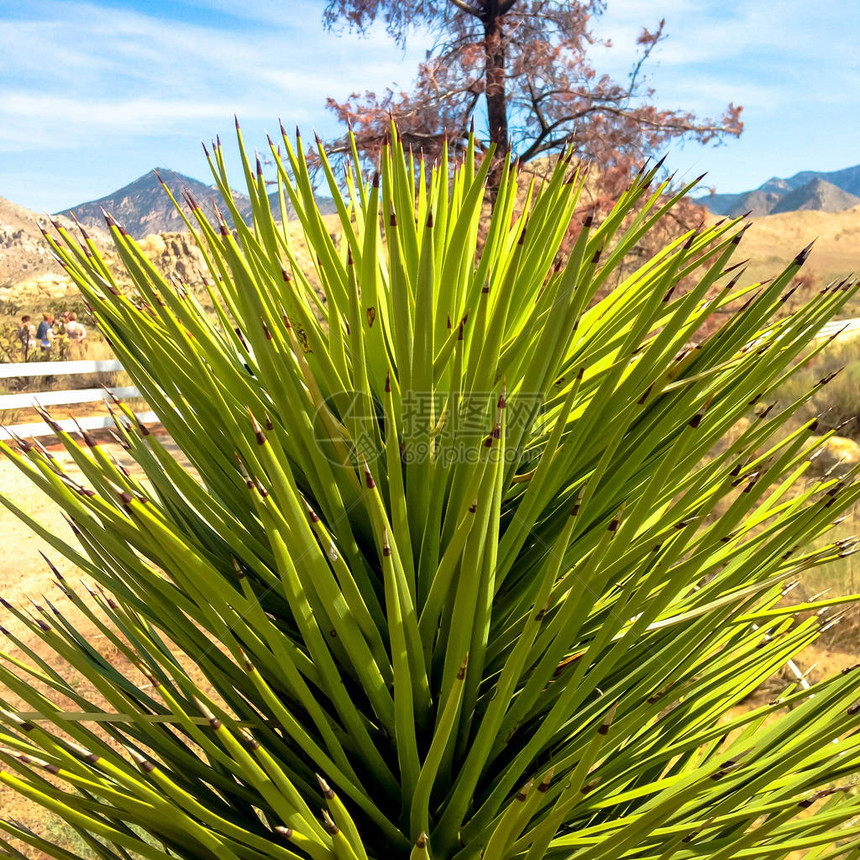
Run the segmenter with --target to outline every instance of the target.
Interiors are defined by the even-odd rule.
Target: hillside
[[[771,190],[758,189],[738,195],[724,195],[716,194],[707,198],[699,198],[698,202],[706,206],[714,213],[731,217],[737,217],[748,213],[754,217],[760,217],[770,213],[782,198],[782,194]]]
[[[30,210],[0,198],[0,298],[8,312],[31,311],[48,308],[53,300],[76,294],[76,288],[54,259],[36,223],[44,223],[52,231],[47,219]],[[143,251],[165,275],[174,275],[189,283],[199,283],[204,271],[204,260],[187,233],[167,232],[145,237],[139,241]],[[116,261],[110,237],[104,229],[100,224],[88,225],[88,232],[110,265]],[[78,231],[71,219],[59,214],[51,219],[60,223],[74,235],[78,235]]]
[[[777,214],[796,211],[813,210],[830,213],[839,212],[860,205],[860,198],[843,190],[835,185],[820,178],[815,178],[806,184],[783,195],[771,210],[771,214]]]
[[[184,193],[189,191],[210,219],[214,216],[213,200],[232,226],[232,219],[222,196],[217,188],[166,168],[157,168],[119,189],[96,200],[80,204],[65,210],[61,214],[67,216],[75,215],[84,226],[102,228],[104,224],[103,210],[110,213],[136,240],[155,233],[186,231],[186,225],[159,181],[159,175],[178,202],[184,206]],[[251,201],[247,195],[234,190],[232,198],[242,218],[248,222],[251,217]],[[323,214],[330,214],[336,210],[331,198],[319,197],[318,203]],[[277,190],[269,195],[270,205],[278,218],[280,214]]]
[[[749,211],[757,217],[775,212],[787,212],[808,209],[817,209],[834,212],[853,207],[860,202],[860,164],[852,167],[830,172],[802,171],[788,178],[772,177],[754,190],[736,193],[711,194],[699,196],[696,201],[709,208],[715,214],[735,217]]]
[[[55,261],[37,226],[37,221],[48,221],[32,211],[0,198],[0,322],[9,326],[11,319],[24,312],[35,313],[62,305],[78,296],[76,287]],[[201,282],[207,274],[205,262],[190,233],[177,230],[168,230],[149,234],[137,240],[142,251],[166,277],[176,277],[192,288],[206,305],[209,301]],[[307,252],[301,228],[297,220],[290,220],[289,234],[298,263],[314,282],[314,265]],[[123,279],[110,236],[97,224],[87,229],[107,263]],[[53,216],[74,235],[78,234],[76,226],[65,215]],[[325,217],[326,227],[335,232],[337,216]],[[146,186],[138,186],[137,191],[146,196]],[[175,223],[159,221],[153,217],[150,224]],[[99,211],[100,224],[104,223]]]
[[[15,283],[47,274],[55,274],[60,270],[53,260],[36,222],[47,223],[47,218],[0,197],[0,285]],[[66,219],[62,219],[69,228],[72,224]]]
[[[59,214],[68,216],[75,215],[81,223],[88,227],[93,226],[103,227],[105,222],[102,210],[109,212],[134,238],[139,239],[151,234],[186,230],[184,221],[160,183],[155,171],[151,171],[116,191],[98,199],[72,207]],[[226,204],[217,189],[192,178],[168,169],[158,168],[158,173],[176,199],[182,203],[184,191],[190,192],[210,217],[213,213],[212,199],[226,215]],[[235,192],[233,198],[240,213],[244,218],[250,217],[251,206],[248,197]]]
[[[785,181],[791,190],[803,186],[812,179],[818,178],[828,182],[849,193],[860,196],[860,164],[855,166],[829,172],[803,171],[796,174]]]
[[[806,210],[775,214],[753,219],[752,227],[746,232],[740,248],[743,256],[750,258],[745,280],[755,281],[770,278],[793,259],[799,250],[815,238],[815,244],[804,269],[822,285],[860,271],[860,205],[850,209],[834,213]]]

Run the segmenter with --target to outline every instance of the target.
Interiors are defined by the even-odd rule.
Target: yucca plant
[[[860,772],[860,671],[789,687],[770,705],[736,707],[816,637],[826,602],[791,603],[785,593],[805,570],[853,551],[853,542],[819,540],[860,494],[852,476],[806,480],[816,421],[789,423],[800,403],[771,404],[747,425],[738,421],[825,344],[814,336],[855,290],[850,283],[835,284],[783,319],[777,314],[808,251],[768,284],[745,285],[732,259],[745,226],[736,218],[681,236],[597,301],[630,253],[676,202],[654,166],[642,170],[602,224],[586,221],[567,256],[560,255],[583,181],[564,156],[543,185],[522,186],[516,164],[505,163],[492,213],[482,213],[490,158],[424,168],[393,131],[372,180],[362,175],[355,157],[341,182],[324,155],[321,164],[339,207],[338,236],[317,211],[301,139],[272,145],[285,217],[290,203],[316,263],[314,272],[300,270],[287,229],[271,215],[264,178],[239,147],[254,216],[247,225],[233,207],[220,142],[208,158],[230,210],[209,221],[189,196],[187,222],[210,267],[211,315],[181,283],[167,283],[118,224],[106,219],[133,288],[123,290],[91,240],[58,229],[51,246],[85,298],[119,358],[193,468],[185,469],[127,407],[115,406],[116,433],[140,471],[129,473],[92,436],[56,431],[84,478],[74,479],[41,447],[23,440],[2,450],[64,509],[74,535],[64,539],[17,512],[82,572],[81,586],[61,577],[62,594],[100,636],[86,636],[49,600],[7,611],[69,665],[67,675],[14,631],[2,664],[1,782],[59,815],[81,833],[95,857],[361,860],[399,858],[641,860],[860,856],[855,774]],[[76,857],[14,821],[3,821],[5,834],[62,858]]]

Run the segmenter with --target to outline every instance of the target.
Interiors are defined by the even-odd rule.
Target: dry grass
[[[794,213],[759,219],[744,240],[744,248],[754,259],[749,272],[751,279],[770,276],[779,265],[788,262],[807,241],[807,237],[818,233],[822,238],[810,261],[810,266],[823,281],[860,266],[860,212],[859,208],[833,216],[814,212]],[[44,549],[56,561],[56,554],[5,509],[0,509],[0,530],[4,537],[4,560],[0,567],[0,589],[11,603],[22,604],[30,596],[37,600],[44,592],[74,618],[74,612],[68,601],[57,593],[50,574],[37,552]],[[4,789],[0,789],[0,805],[4,816],[16,818],[42,835],[86,857],[88,853],[77,834],[61,820]],[[6,461],[0,462],[0,489],[22,507],[59,532],[67,530],[58,510]],[[829,674],[855,660],[848,652],[860,638],[860,628],[845,624],[838,639],[828,641],[832,648],[818,647],[807,653],[801,662],[807,666],[817,663],[822,674]],[[809,594],[828,588],[843,594],[856,588],[853,559],[847,559],[841,564],[822,569],[807,578],[804,587]],[[94,387],[99,384],[120,385],[128,382],[118,377],[96,379],[89,375],[80,377],[62,377],[53,383],[57,387]],[[860,406],[860,383],[848,388],[830,387],[827,396],[840,403],[851,399],[849,409]],[[106,344],[94,338],[87,343],[86,357],[91,359],[112,357]],[[860,512],[854,510],[840,527],[840,537],[855,531]],[[296,254],[307,273],[314,268],[302,244],[297,243]],[[860,374],[860,343],[859,339],[853,352],[844,358]],[[23,637],[47,658],[43,644],[36,636]],[[97,634],[81,617],[81,633],[95,638]],[[69,564],[59,562],[60,571],[74,579],[76,575]],[[83,404],[81,414],[96,414],[97,404]],[[26,857],[41,858],[47,856],[24,847]],[[839,360],[828,355],[823,361]],[[36,420],[24,415],[19,420]],[[809,371],[822,375],[819,368]],[[17,655],[15,647],[7,649]],[[14,632],[21,633],[20,624]]]
[[[3,561],[0,565],[0,592],[7,601],[16,606],[27,606],[31,599],[43,604],[46,597],[60,609],[82,635],[114,665],[142,685],[146,683],[124,657],[59,590],[52,574],[38,552],[44,552],[71,583],[76,583],[80,575],[74,567],[5,508],[0,507],[0,532],[3,536],[4,550]],[[43,837],[86,858],[95,857],[75,830],[58,817],[4,787],[0,787],[0,816],[14,819]],[[53,531],[64,536],[75,546],[76,541],[63,519],[59,509],[18,470],[11,461],[4,458],[0,462],[0,488],[4,494]],[[0,622],[62,675],[69,675],[68,667],[42,640],[15,619],[3,618]],[[81,477],[71,458],[59,444],[45,440],[68,474]],[[143,476],[119,445],[110,443],[104,446],[138,477]],[[73,680],[78,692],[96,702],[102,701],[95,689],[86,679],[78,677]],[[14,643],[0,635],[0,648],[18,659],[28,659]],[[19,843],[18,849],[34,860],[45,860],[51,856]],[[165,435],[162,440],[187,469],[191,466]],[[56,701],[57,696],[45,688],[39,688]],[[194,679],[203,686],[205,680],[199,676]]]
[[[804,271],[812,274],[822,284],[843,278],[853,272],[860,272],[860,206],[837,213],[827,213],[815,211],[800,211],[767,216],[753,219],[753,227],[746,232],[740,249],[744,256],[751,259],[746,274],[751,282],[770,278],[795,257],[799,250],[815,238],[815,244]]]

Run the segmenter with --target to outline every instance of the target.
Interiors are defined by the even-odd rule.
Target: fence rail
[[[68,405],[85,403],[102,402],[105,396],[105,390],[101,388],[92,388],[61,391],[52,391],[6,395],[0,395],[0,412],[9,410],[60,405]],[[119,400],[132,399],[141,397],[140,393],[135,386],[110,388],[111,393]]]
[[[122,371],[123,367],[117,359],[104,360],[46,361],[0,364],[0,378],[14,378],[64,375]]]
[[[860,319],[850,319],[848,320],[836,320],[826,323],[819,332],[817,336],[819,338],[829,337],[835,334],[846,333],[860,329]]]
[[[121,363],[116,360],[75,360],[0,364],[0,379],[54,376],[123,371]],[[79,389],[8,395],[0,395],[0,417],[5,410],[99,402],[106,398],[104,389]],[[7,440],[16,435],[20,437],[36,437],[53,435],[53,429],[45,422],[31,422],[5,427],[0,422],[0,439]],[[63,429],[72,431],[78,428],[89,430],[113,427],[113,420],[108,416],[85,416],[76,420],[62,419],[57,421]],[[860,318],[832,321],[823,326],[817,337],[822,338],[860,330]],[[142,396],[136,387],[126,386],[111,389],[112,394],[119,400],[137,399]],[[142,423],[152,423],[159,420],[153,411],[135,413]]]
[[[64,361],[35,362],[0,364],[0,379],[41,377],[123,371],[121,363],[116,360],[103,360],[89,361]],[[0,415],[11,410],[103,402],[108,395],[103,388],[83,389],[0,395]],[[46,422],[40,421],[4,426],[0,423],[0,439],[8,440],[16,436],[26,438],[54,435],[54,430]],[[79,428],[85,430],[94,430],[115,426],[111,416],[84,416],[76,419],[57,419],[57,423],[65,430],[73,431]],[[128,400],[142,398],[139,390],[133,386],[122,386],[110,389],[111,394],[118,400]],[[153,411],[144,411],[136,414],[142,423],[152,423],[159,420]]]

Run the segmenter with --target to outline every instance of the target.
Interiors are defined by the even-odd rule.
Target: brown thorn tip
[[[533,780],[530,780],[522,786],[520,790],[517,794],[515,798],[518,801],[523,802],[527,799],[530,792],[533,786]]]
[[[366,485],[368,489],[372,489],[376,487],[374,479],[367,463],[366,458],[363,457],[362,460],[364,469],[365,479]]]
[[[328,800],[332,799],[336,796],[335,793],[325,779],[319,774],[315,774],[317,780],[321,790],[324,795]]]
[[[795,265],[802,266],[805,262],[809,256],[814,245],[814,241],[808,244],[804,249],[802,249],[795,259],[794,262]]]
[[[389,539],[388,534],[388,530],[387,526],[383,526],[383,533],[382,537],[383,557],[391,557],[391,548]]]

